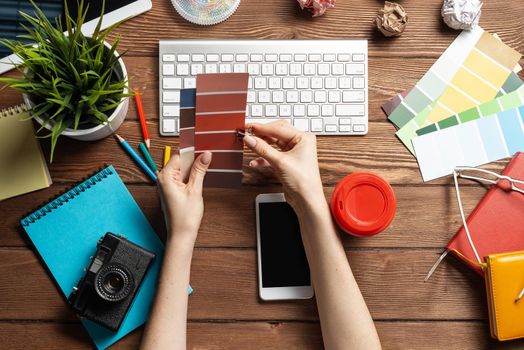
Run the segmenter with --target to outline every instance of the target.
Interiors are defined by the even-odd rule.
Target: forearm
[[[144,333],[141,345],[141,349],[153,350],[158,349],[163,349],[182,350],[186,348],[187,310],[188,306],[188,289],[190,277],[190,269],[194,243],[190,242],[177,241],[176,239],[168,239],[161,273],[156,296],[149,320]],[[171,237],[177,236],[173,234]]]
[[[367,307],[352,273],[343,247],[330,214],[329,208],[322,193],[313,200],[304,200],[298,211],[303,241],[309,264],[319,312],[324,342],[326,349],[380,349],[380,342]]]

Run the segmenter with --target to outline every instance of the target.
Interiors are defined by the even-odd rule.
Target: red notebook
[[[506,191],[498,186],[494,185],[488,191],[467,219],[467,222],[473,242],[481,259],[488,255],[493,254],[524,250],[524,194],[514,191]],[[478,264],[468,240],[463,226],[448,243],[447,249],[481,275],[482,271]],[[518,152],[508,164],[501,174],[520,180],[524,180],[524,153]]]

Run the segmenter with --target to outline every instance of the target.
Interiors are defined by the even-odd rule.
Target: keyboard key
[[[309,121],[308,119],[296,118],[293,121],[293,123],[294,127],[301,131],[307,132],[308,130],[309,132]]]
[[[351,103],[352,102],[364,102],[365,96],[365,95],[364,91],[343,91],[343,96],[342,101],[345,102]]]
[[[299,95],[298,91],[288,91],[286,94],[286,102],[291,103],[295,103],[299,101]]]
[[[295,87],[295,80],[294,78],[286,77],[287,78],[283,78],[282,84],[284,89],[294,89]]]
[[[254,84],[253,82],[254,78],[253,77],[249,77],[248,80],[248,89],[250,90],[254,88]]]
[[[281,87],[281,79],[276,77],[272,77],[268,79],[268,85],[269,89],[280,89]]]
[[[260,73],[260,65],[255,63],[251,63],[253,64],[248,64],[248,73],[251,75],[259,75]]]
[[[343,75],[344,73],[344,65],[340,63],[335,63],[337,64],[332,64],[332,74],[335,75]]]
[[[322,55],[320,54],[309,54],[309,61],[312,62],[320,62],[322,59]]]
[[[218,71],[218,69],[217,64],[205,64],[205,73],[217,73]]]
[[[280,57],[280,61],[283,62],[291,62],[292,60],[292,55],[290,54],[281,54]]]
[[[274,75],[274,68],[273,64],[269,64],[265,63],[267,64],[262,64],[262,75]]]
[[[356,132],[365,132],[366,128],[367,127],[363,124],[354,124],[353,127],[353,131]]]
[[[271,98],[271,95],[269,91],[261,91],[259,92],[258,93],[258,102],[261,103],[266,103],[270,102]]]
[[[178,54],[177,57],[177,61],[180,62],[188,62],[190,61],[190,57],[189,54]]]
[[[315,118],[311,119],[311,131],[314,132],[322,132],[323,130],[323,119],[319,118]]]
[[[282,91],[273,91],[272,94],[272,102],[275,103],[280,103],[284,102],[284,92]]]
[[[307,56],[304,54],[295,54],[294,56],[294,60],[297,62],[305,62],[307,60]]]
[[[196,88],[196,78],[184,78],[184,88]]]
[[[304,64],[304,75],[315,75],[316,73],[316,64],[306,63],[308,64]]]
[[[329,78],[325,78],[324,85],[326,89],[336,89],[337,87],[337,78],[331,77],[327,77]]]
[[[221,56],[221,60],[224,62],[233,62],[234,60],[234,55],[232,54],[222,54]]]
[[[247,119],[250,115],[250,106],[248,103],[246,106],[246,112],[245,110],[246,117]]]
[[[236,61],[239,62],[245,62],[249,61],[249,55],[245,54],[237,54],[236,57]]]
[[[320,103],[327,102],[327,92],[325,91],[315,91],[314,96],[314,102]]]
[[[263,55],[261,54],[251,54],[250,57],[251,61],[254,62],[262,62],[263,60]]]
[[[162,128],[163,132],[168,133],[175,133],[176,131],[176,120],[174,119],[164,119],[162,124]]]
[[[265,61],[268,62],[274,62],[278,61],[278,55],[276,54],[266,54],[265,57]]]
[[[347,105],[339,104],[337,105],[336,106],[336,115],[340,117],[341,116],[364,116],[365,110],[364,105],[360,104],[356,105]]]
[[[323,79],[318,77],[315,77],[311,78],[311,88],[314,89],[319,89],[323,88]]]
[[[296,117],[304,117],[306,114],[306,110],[305,105],[299,104],[297,104],[293,106],[293,115]]]
[[[247,103],[252,103],[256,102],[256,92],[254,91],[248,91],[247,94]]]
[[[302,75],[302,66],[301,64],[293,63],[289,65],[289,74],[292,75],[296,76],[297,75]]]
[[[339,131],[342,132],[351,132],[351,125],[340,125],[339,127]]]
[[[325,131],[328,132],[336,132],[337,130],[337,125],[335,124],[329,124],[325,126]]]
[[[364,89],[365,87],[365,78],[363,77],[357,77],[353,78],[353,88],[356,89]]]
[[[162,57],[163,62],[174,62],[175,60],[175,55],[171,54],[164,54]]]
[[[309,79],[304,77],[299,77],[296,82],[298,90],[299,89],[308,89],[309,87]]]
[[[189,75],[189,64],[177,64],[176,69],[176,74],[179,76]]]
[[[245,73],[247,72],[246,65],[244,64],[240,64],[236,63],[238,64],[234,64],[233,68],[233,72],[236,73]]]
[[[365,54],[356,54],[356,53],[352,55],[352,58],[354,62],[364,62],[365,60]]]
[[[349,54],[339,54],[338,57],[338,61],[343,62],[351,61],[351,55]]]
[[[175,65],[173,64],[163,64],[162,67],[162,74],[165,76],[170,76],[175,75]]]
[[[351,123],[351,119],[349,118],[340,118],[339,120],[339,124],[342,125],[350,125]]]
[[[266,89],[267,87],[267,79],[264,77],[256,77],[254,81],[254,88],[257,89]]]
[[[277,117],[277,106],[275,105],[266,105],[265,108],[265,113],[266,117]]]
[[[196,76],[198,74],[199,74],[203,73],[204,69],[202,64],[192,64],[191,67],[191,75]]]
[[[334,54],[324,54],[323,56],[323,60],[326,62],[334,62],[336,59],[336,55]]]
[[[313,100],[313,95],[312,91],[301,91],[300,94],[300,102],[307,103],[312,102]]]
[[[320,114],[320,106],[315,104],[311,104],[307,106],[307,112],[308,116],[312,117],[321,115]]]
[[[165,103],[179,103],[180,101],[180,92],[178,91],[164,91],[163,93],[163,97],[162,101]]]
[[[181,89],[182,87],[182,79],[180,78],[163,78],[163,89]]]
[[[192,61],[195,62],[204,62],[205,60],[205,55],[203,54],[193,54],[192,57]]]
[[[365,74],[365,65],[361,63],[350,63],[346,64],[346,74],[349,75],[361,75]]]
[[[231,64],[220,64],[219,67],[219,72],[222,73],[230,73],[232,72],[232,68]]]
[[[164,105],[163,108],[163,116],[166,117],[179,117],[180,113],[180,110],[178,105]]]
[[[343,77],[339,78],[339,88],[342,89],[350,89],[351,87],[351,78],[347,77]]]
[[[251,108],[251,116],[254,117],[262,117],[263,115],[263,106],[261,105],[252,105]]]
[[[328,102],[333,103],[337,103],[341,101],[341,92],[337,90],[332,90],[334,91],[329,91],[328,96]]]
[[[207,61],[210,62],[218,62],[219,60],[219,55],[217,54],[207,54],[206,57]]]
[[[279,105],[279,113],[281,117],[287,117],[291,116],[291,110],[292,112],[291,105]]]
[[[334,109],[333,105],[328,104],[326,105],[322,105],[321,110],[322,116],[326,117],[330,117],[334,115]]]
[[[325,75],[329,75],[330,73],[330,65],[325,63],[323,64],[319,64],[318,67],[318,75],[322,75],[321,76]]]
[[[277,63],[275,67],[276,75],[287,75],[288,73],[288,65],[284,63]]]

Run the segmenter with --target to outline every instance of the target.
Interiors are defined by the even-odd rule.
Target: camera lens
[[[104,300],[112,302],[117,302],[122,300],[129,296],[133,288],[134,284],[131,273],[129,271],[124,265],[109,264],[111,265],[104,266],[97,274],[95,278],[95,289],[98,295]]]

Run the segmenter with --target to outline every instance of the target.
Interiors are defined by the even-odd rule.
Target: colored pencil
[[[150,148],[150,139],[147,127],[145,115],[141,96],[141,92],[139,90],[135,90],[135,96],[134,96],[141,127],[142,132],[145,145],[146,145],[149,151]]]
[[[117,134],[115,134],[115,137],[122,147],[137,164],[148,176],[153,182],[157,182],[157,176],[133,149],[127,142],[127,141]]]
[[[147,164],[148,164],[151,170],[156,173],[158,170],[158,169],[152,157],[144,143],[142,143],[139,145],[139,149],[142,153],[143,154]]]
[[[171,154],[171,147],[169,146],[165,146],[164,151],[163,166],[167,165],[168,161],[170,160]]]

